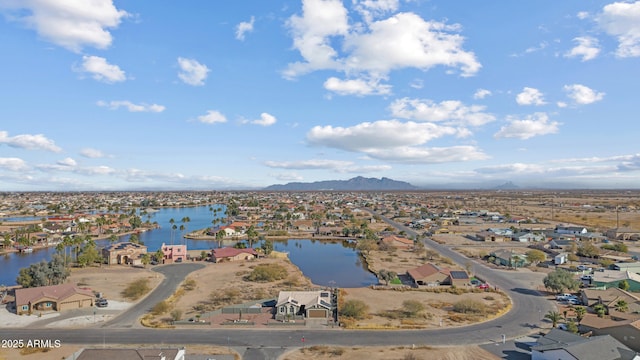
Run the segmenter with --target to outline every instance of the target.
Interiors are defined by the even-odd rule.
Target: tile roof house
[[[17,315],[29,314],[35,311],[62,311],[71,309],[93,307],[95,296],[91,290],[79,288],[71,284],[61,284],[59,285],[15,289],[15,307]]]
[[[107,260],[107,264],[120,264],[137,265],[141,264],[141,255],[146,254],[147,252],[147,247],[139,243],[125,242],[113,244],[103,249],[102,252],[103,257]]]
[[[416,286],[425,286],[453,285],[458,286],[468,284],[470,279],[466,271],[460,270],[453,270],[442,268],[442,269],[431,263],[427,263],[423,265],[412,269],[407,270],[407,274],[413,281]]]
[[[233,261],[250,260],[254,259],[258,257],[258,253],[253,248],[239,249],[231,247],[226,247],[220,248],[213,249],[211,253],[211,257],[212,261],[217,263],[222,262]]]
[[[600,360],[640,360],[640,356],[634,351],[610,336],[606,335],[587,338],[565,331],[557,329],[551,329],[547,334],[539,338],[537,344],[531,348],[531,360],[551,360],[564,359],[587,360],[597,359]]]

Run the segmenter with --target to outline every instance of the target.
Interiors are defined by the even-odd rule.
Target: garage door
[[[308,313],[308,317],[311,318],[325,318],[326,316],[326,311],[322,309],[309,309]]]

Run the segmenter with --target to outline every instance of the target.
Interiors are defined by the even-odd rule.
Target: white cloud
[[[105,157],[105,155],[102,151],[95,149],[89,148],[85,148],[80,151],[80,155],[87,158],[101,158]]]
[[[453,100],[444,101],[437,103],[427,99],[414,99],[405,98],[396,100],[390,105],[390,109],[393,116],[405,119],[436,122],[443,122],[448,125],[479,126],[494,121],[496,117],[483,111],[487,108],[486,107],[477,105],[466,106],[462,102]]]
[[[348,22],[348,13],[340,0],[303,0],[303,16],[293,15],[288,22],[288,26],[291,30],[295,49],[299,51],[304,61],[289,64],[283,75],[287,78],[293,78],[317,70],[334,70],[344,72],[352,78],[364,73],[368,79],[383,79],[392,70],[410,67],[426,70],[439,65],[460,69],[462,76],[472,76],[482,67],[472,52],[465,51],[462,47],[464,38],[458,34],[460,26],[425,20],[413,13],[398,13],[389,18],[364,24],[357,24],[350,28]],[[376,9],[384,12],[395,10],[396,5],[391,1],[380,2],[367,1],[359,3],[359,9]],[[343,41],[340,50],[344,52],[343,56],[331,45]]]
[[[597,92],[590,88],[586,86],[579,84],[573,84],[571,85],[565,85],[564,90],[568,93],[568,97],[572,99],[575,103],[583,105],[593,103],[602,100],[604,97],[605,93],[601,92]]]
[[[96,105],[103,107],[107,107],[113,110],[117,110],[121,107],[127,108],[126,109],[131,112],[155,112],[157,113],[165,111],[165,106],[160,105],[156,104],[149,104],[143,103],[139,104],[135,104],[129,101],[112,101],[108,102],[102,101],[98,101]]]
[[[579,37],[573,39],[577,44],[576,46],[563,55],[570,58],[575,57],[582,57],[581,61],[588,61],[593,59],[597,57],[600,51],[599,43],[597,39],[589,36]]]
[[[267,113],[261,113],[260,118],[260,119],[255,120],[251,121],[251,124],[259,125],[265,127],[270,126],[276,123],[278,121],[277,120],[274,116]]]
[[[366,152],[376,149],[388,149],[403,146],[419,145],[443,136],[456,134],[456,128],[440,126],[430,123],[402,122],[395,120],[383,120],[374,122],[366,122],[350,127],[314,126],[307,134],[307,139],[311,144],[336,148],[351,151],[359,151]]]
[[[331,77],[325,81],[324,88],[340,95],[354,95],[358,96],[371,95],[387,95],[391,93],[391,85],[379,84],[378,80],[353,79],[349,80],[342,80],[335,77]]]
[[[213,110],[209,110],[206,115],[202,115],[197,118],[200,122],[209,124],[222,123],[226,123],[227,121],[226,117],[221,113],[217,111]]]
[[[43,150],[55,152],[59,152],[63,150],[60,147],[56,146],[54,141],[47,138],[41,134],[34,135],[28,134],[18,135],[10,137],[7,131],[0,131],[0,144],[5,144],[12,147],[25,149],[32,150]]]
[[[545,103],[543,94],[537,89],[528,87],[524,87],[522,92],[516,96],[516,102],[520,105],[544,105]]]
[[[277,179],[277,180],[290,182],[295,181],[302,181],[304,178],[296,173],[282,173],[280,174],[269,174],[269,176],[271,176]]]
[[[603,7],[603,11],[596,18],[599,25],[604,29],[606,33],[617,38],[619,44],[615,55],[622,57],[636,57],[640,56],[640,0],[633,2],[614,2]]]
[[[43,38],[48,41],[68,49],[74,52],[80,52],[83,47],[89,46],[101,49],[108,48],[112,42],[112,37],[109,29],[116,29],[123,18],[129,15],[126,11],[117,9],[111,0],[57,0],[17,1],[7,0],[0,2],[0,6],[16,11],[10,17],[16,19],[33,29]]]
[[[312,160],[290,161],[285,161],[281,162],[275,161],[266,161],[265,164],[267,167],[274,168],[301,170],[330,170],[339,173],[367,173],[391,170],[391,166],[387,165],[359,165],[351,161],[332,160],[320,159],[310,159]]]
[[[194,86],[202,86],[208,75],[210,71],[206,65],[202,64],[195,60],[178,57],[178,64],[181,70],[178,74],[178,76],[181,80],[187,84]]]
[[[508,125],[502,127],[494,136],[496,138],[516,138],[525,140],[537,136],[558,133],[560,123],[556,122],[550,122],[546,113],[536,113],[524,119],[518,119],[511,117],[507,119],[509,123]]]
[[[57,160],[57,164],[62,166],[69,167],[73,167],[77,166],[77,162],[73,159],[69,157],[66,158],[58,161]]]
[[[26,164],[23,159],[11,157],[13,158],[1,158],[0,156],[0,168],[12,171],[22,171],[28,168]]]
[[[88,56],[84,55],[80,71],[90,73],[95,80],[107,83],[112,83],[125,81],[127,78],[124,71],[122,70],[116,65],[109,64],[105,58],[94,56]]]
[[[576,16],[577,16],[577,18],[582,20],[586,19],[590,17],[590,15],[589,13],[585,11],[580,11],[582,12],[578,12]]]
[[[492,92],[486,89],[479,89],[473,94],[473,98],[476,99],[483,99],[488,96],[492,96]]]
[[[245,34],[249,32],[252,32],[254,28],[254,23],[255,19],[253,15],[249,22],[241,22],[237,25],[236,30],[236,39],[242,41],[246,40],[245,39]]]
[[[399,0],[354,0],[354,6],[356,10],[361,14],[365,21],[365,22],[369,23],[375,18],[380,17],[390,12],[393,12],[397,10],[399,6]]]
[[[430,147],[432,148],[416,147],[406,147],[399,147],[391,149],[374,149],[366,153],[371,157],[380,160],[411,163],[426,164],[454,162],[483,160],[490,158],[474,146]]]

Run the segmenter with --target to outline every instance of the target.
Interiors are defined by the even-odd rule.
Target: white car
[[[560,294],[556,295],[556,300],[559,301],[565,301],[572,297],[576,297],[574,295],[566,293],[562,293],[564,294]]]
[[[568,301],[567,302],[571,305],[581,305],[581,301],[577,298],[570,298],[566,300]]]

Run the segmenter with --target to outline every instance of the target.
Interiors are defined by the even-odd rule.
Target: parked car
[[[588,271],[586,270],[590,271],[593,269],[587,265],[582,264],[577,266],[577,269],[581,271]]]
[[[583,280],[588,281],[592,280],[592,276],[590,275],[582,275],[580,279]]]
[[[577,298],[570,298],[566,301],[571,305],[582,305],[582,302]]]
[[[482,289],[489,289],[490,287],[491,286],[487,283],[483,283],[477,286],[479,287],[477,288]]]
[[[108,305],[108,300],[104,298],[99,298],[101,299],[97,299],[95,303],[95,306],[100,307],[107,307]]]
[[[182,258],[178,258],[174,261],[178,263],[179,263],[183,261]]]
[[[567,331],[568,329],[566,324],[562,323],[558,324],[557,327],[558,329]]]

